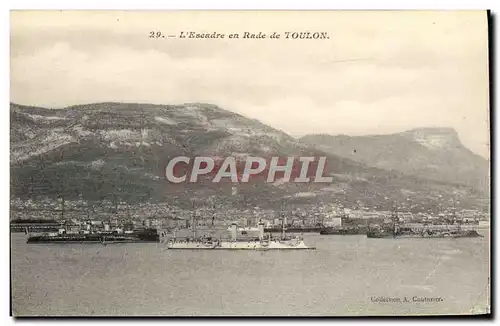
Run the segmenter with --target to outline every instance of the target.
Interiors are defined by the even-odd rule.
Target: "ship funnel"
[[[261,242],[264,238],[264,223],[260,222],[259,222],[258,227],[259,235],[259,239]]]
[[[237,225],[236,223],[232,223],[231,228],[231,238],[234,242],[236,240],[237,236]]]

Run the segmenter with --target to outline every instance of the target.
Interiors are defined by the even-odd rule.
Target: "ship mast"
[[[398,229],[397,230],[399,218],[398,215],[397,207],[395,206],[393,210],[391,220],[392,218],[393,226],[393,234],[395,235],[397,233]]]
[[[211,237],[215,236],[214,235],[214,231],[215,233],[214,228],[215,228],[214,224],[216,213],[216,208],[215,204],[213,204],[212,209],[212,219],[211,223],[210,232]]]
[[[196,224],[195,209],[194,200],[192,203],[192,220],[191,224],[192,230],[193,239],[196,239]]]
[[[455,199],[451,199],[452,206],[451,210],[452,209],[451,213],[452,223],[454,226],[456,223],[457,227],[457,231],[460,232],[461,230],[461,219],[457,218],[456,209],[456,203]]]
[[[215,203],[212,208],[212,219],[211,224],[212,228],[214,227],[214,223],[216,212],[216,210]]]
[[[62,202],[61,203],[62,207],[61,205],[61,220],[65,219],[64,218],[65,205],[65,201],[64,197],[61,197]]]
[[[286,238],[285,233],[286,226],[285,223],[285,217],[283,209],[283,205],[282,204],[280,213],[281,217],[281,226],[282,240],[284,240]]]
[[[457,217],[456,212],[456,208],[454,204],[453,211],[453,217],[454,221],[458,222],[457,223],[457,226],[458,232],[461,232],[461,229],[462,219]]]
[[[118,202],[117,197],[115,194],[114,196],[115,212],[115,214],[118,214]]]
[[[281,220],[282,224],[281,222],[282,236],[281,234],[282,240],[285,238],[284,218],[283,213],[281,213]]]

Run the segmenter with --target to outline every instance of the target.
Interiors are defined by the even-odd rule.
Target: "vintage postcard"
[[[484,11],[11,11],[10,167],[11,315],[16,316],[405,316],[490,314],[490,158],[488,13]]]

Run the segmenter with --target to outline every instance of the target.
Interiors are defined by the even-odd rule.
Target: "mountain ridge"
[[[105,197],[119,197],[123,200],[138,201],[156,200],[161,201],[186,201],[194,197],[206,198],[216,196],[235,205],[243,205],[245,201],[260,205],[278,205],[283,199],[298,203],[333,202],[352,206],[358,201],[383,209],[411,194],[415,201],[426,207],[437,206],[437,196],[443,193],[443,201],[456,195],[452,192],[457,190],[465,205],[484,207],[484,200],[471,188],[440,181],[428,181],[366,165],[354,160],[319,150],[257,120],[208,104],[165,105],[137,103],[103,102],[52,109],[21,106],[11,102],[11,192],[14,197],[44,196],[55,197],[60,195],[97,201]],[[214,157],[279,156],[328,156],[328,172],[334,179],[333,184],[270,184],[263,182],[239,185],[238,196],[231,196],[233,184],[227,183],[213,184],[207,181],[197,184],[168,185],[162,175],[169,159],[179,155],[192,157],[202,155]]]
[[[416,128],[398,133],[377,135],[354,136],[342,135],[317,134],[305,135],[300,140],[326,152],[348,158],[372,166],[427,178],[444,181],[465,184],[487,192],[489,188],[489,164],[488,160],[463,145],[456,130],[452,128],[428,128]]]

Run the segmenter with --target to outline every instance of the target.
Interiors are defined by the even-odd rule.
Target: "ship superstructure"
[[[194,215],[191,225],[193,233],[192,237],[182,238],[177,238],[174,232],[174,237],[166,240],[166,248],[171,249],[213,250],[307,250],[316,248],[307,246],[301,237],[293,237],[295,238],[286,237],[284,228],[282,228],[282,232],[280,237],[273,237],[271,233],[265,234],[263,222],[259,222],[257,228],[251,228],[251,231],[258,230],[258,236],[246,236],[243,238],[238,235],[238,227],[236,223],[232,223],[228,229],[230,232],[230,239],[216,238],[212,236],[208,236],[198,237],[196,233],[196,224]]]

